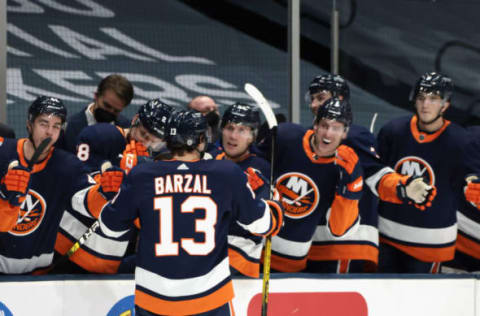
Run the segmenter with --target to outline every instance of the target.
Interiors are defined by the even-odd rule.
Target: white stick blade
[[[244,89],[250,96],[255,101],[262,111],[266,119],[268,125],[270,130],[271,129],[278,125],[275,115],[268,102],[261,92],[253,85],[249,83],[245,83]]]

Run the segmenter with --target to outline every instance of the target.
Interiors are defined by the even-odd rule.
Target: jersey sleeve
[[[256,199],[253,191],[248,183],[247,177],[239,167],[235,167],[228,179],[232,179],[231,183],[233,187],[233,192],[237,192],[233,196],[233,213],[235,219],[240,226],[254,234],[261,235],[268,235],[275,229],[270,208],[265,200],[258,198]]]
[[[137,208],[132,198],[135,194],[133,182],[134,178],[132,174],[128,174],[125,178],[118,193],[103,209],[100,214],[99,221],[101,230],[107,237],[118,238],[126,234],[132,226],[133,221],[137,218],[138,212]]]

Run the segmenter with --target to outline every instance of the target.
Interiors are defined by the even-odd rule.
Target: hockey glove
[[[422,177],[418,176],[406,176],[402,178],[397,186],[397,194],[400,199],[405,203],[412,204],[417,208],[423,211],[430,206],[436,195],[436,188],[427,184]]]
[[[474,204],[477,208],[480,203],[480,178],[476,175],[471,174],[473,175],[468,175],[465,179],[466,183],[467,183],[465,187],[464,186],[464,191],[465,197],[467,201],[473,204]]]
[[[141,142],[137,142],[133,140],[127,145],[125,150],[124,150],[122,158],[120,163],[120,167],[128,174],[132,168],[138,164],[141,159],[140,157],[146,157],[149,155],[147,149]]]
[[[265,235],[268,236],[276,236],[280,231],[284,224],[283,218],[284,212],[283,208],[280,202],[275,200],[266,200],[267,203],[270,209],[270,211],[272,218],[272,229]]]
[[[343,145],[338,147],[335,157],[335,163],[339,171],[339,180],[337,188],[337,194],[346,198],[353,200],[357,200],[361,198],[363,187],[363,181],[362,170],[360,166],[358,157],[354,150],[349,147]]]
[[[1,181],[1,190],[3,194],[2,198],[9,201],[10,204],[16,206],[20,206],[24,200],[29,187],[30,177],[30,170],[24,167],[17,162],[19,161],[15,161],[10,163],[9,168],[7,172]]]
[[[249,167],[246,171],[248,182],[250,186],[255,193],[256,197],[267,199],[270,197],[269,192],[269,182],[263,175],[260,171],[251,167]]]
[[[110,200],[115,196],[119,190],[125,174],[121,168],[115,166],[111,166],[102,171],[100,179],[100,192],[108,199],[106,200]]]

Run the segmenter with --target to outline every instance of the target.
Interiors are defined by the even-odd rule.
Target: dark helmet
[[[165,130],[168,119],[174,108],[164,103],[159,99],[152,99],[138,109],[139,120],[144,127],[152,134],[158,137],[163,139],[165,136]]]
[[[315,125],[322,119],[326,119],[335,120],[339,122],[344,123],[346,127],[350,126],[353,120],[353,116],[351,106],[348,100],[341,100],[335,97],[329,99],[325,101],[324,105],[318,108],[317,113],[315,119]]]
[[[414,102],[419,92],[429,93],[433,93],[439,95],[443,99],[450,101],[451,97],[453,93],[453,84],[452,79],[441,74],[435,72],[431,72],[423,75],[418,79],[415,85],[412,89],[409,97],[409,101]]]
[[[177,111],[173,112],[168,120],[165,139],[169,148],[186,148],[190,150],[195,148],[201,141],[203,136],[206,140],[207,122],[204,116],[199,112],[191,110],[186,111]]]
[[[344,100],[349,100],[350,96],[350,90],[348,85],[346,81],[339,75],[323,74],[325,75],[320,75],[315,77],[311,82],[309,86],[309,96],[311,97],[312,95],[321,91],[327,91],[331,92],[332,96],[335,97],[343,96]]]
[[[227,108],[224,113],[222,119],[221,124],[221,128],[224,128],[229,122],[239,124],[245,125],[251,127],[255,131],[259,129],[260,123],[260,114],[258,108],[254,106],[240,103],[235,103]]]
[[[61,100],[57,98],[45,96],[41,96],[36,98],[30,106],[28,112],[28,120],[33,123],[38,116],[42,114],[48,114],[52,115],[57,116],[62,120],[62,124],[66,121],[67,111],[65,106]]]

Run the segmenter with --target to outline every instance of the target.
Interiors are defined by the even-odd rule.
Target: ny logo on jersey
[[[33,233],[39,226],[45,216],[46,209],[46,205],[45,201],[41,195],[35,191],[30,188],[28,192],[24,201],[20,207],[20,213],[17,222],[16,226],[9,232],[14,235],[21,236],[27,235]]]
[[[315,183],[311,178],[304,174],[292,172],[281,175],[277,180],[276,187],[280,194],[282,204],[285,210],[285,216],[292,218],[302,218],[307,216],[315,210],[318,204],[320,197],[319,191]]]
[[[432,168],[428,162],[419,157],[413,156],[408,156],[403,158],[397,162],[394,169],[399,173],[403,175],[415,176],[419,176],[424,178],[429,185],[435,185],[435,175]]]

